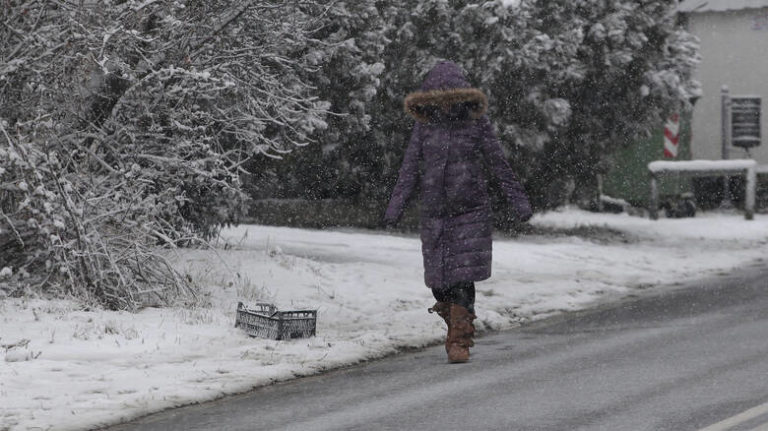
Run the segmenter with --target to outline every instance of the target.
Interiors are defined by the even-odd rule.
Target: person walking
[[[518,220],[527,221],[532,215],[531,207],[523,188],[507,162],[486,113],[488,104],[486,95],[480,90],[472,87],[458,65],[449,61],[441,61],[433,67],[418,90],[408,95],[404,102],[405,111],[416,120],[384,219],[386,226],[393,226],[399,221],[417,185],[420,189],[421,201],[420,233],[422,244],[425,283],[437,301],[428,311],[436,313],[445,320],[448,328],[445,346],[450,363],[468,362],[470,356],[469,349],[474,345],[475,293],[474,282],[487,279],[491,276],[492,236],[493,221],[488,188],[487,170],[497,179]]]

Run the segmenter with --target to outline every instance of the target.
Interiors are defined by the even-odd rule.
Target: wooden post
[[[754,216],[755,201],[756,193],[756,170],[754,166],[746,169],[746,180],[745,203],[745,218],[748,220],[753,220]]]
[[[724,85],[721,88],[721,156],[723,160],[729,159],[729,150],[731,143],[731,104],[728,86]],[[732,209],[734,206],[732,202],[731,193],[729,183],[729,177],[726,173],[723,177],[723,198],[720,207],[724,209]]]
[[[598,191],[597,204],[598,212],[602,213],[604,211],[604,207],[602,198],[603,194],[603,178],[601,174],[597,174],[596,176],[597,186]]]
[[[724,84],[721,88],[721,158],[725,160],[729,159],[730,133],[730,96],[728,87]]]
[[[651,172],[650,179],[650,198],[649,209],[650,217],[653,221],[658,219],[658,205],[659,195],[658,191],[657,178],[655,174]]]

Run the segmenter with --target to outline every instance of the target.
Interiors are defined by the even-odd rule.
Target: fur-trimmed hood
[[[419,90],[408,95],[404,102],[405,111],[418,121],[426,123],[430,120],[425,114],[424,106],[440,106],[466,102],[470,104],[470,117],[476,119],[483,116],[487,110],[488,103],[487,98],[481,90],[471,87],[458,65],[450,61],[442,61],[433,67],[426,77]]]

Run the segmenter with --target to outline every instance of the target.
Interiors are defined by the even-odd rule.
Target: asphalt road
[[[768,429],[768,267],[750,267],[730,275],[684,285],[663,294],[647,295],[585,312],[573,313],[478,339],[470,364],[447,364],[442,345],[323,375],[280,384],[210,403],[168,411],[113,428],[117,430],[567,430],[739,430]]]

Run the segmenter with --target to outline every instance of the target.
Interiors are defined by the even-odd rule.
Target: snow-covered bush
[[[344,62],[329,65],[321,75],[340,85],[333,87],[334,106],[356,106],[339,122],[367,121],[371,128],[363,136],[330,119],[332,126],[323,138],[324,145],[303,151],[267,171],[280,172],[273,177],[276,194],[260,193],[260,197],[352,198],[385,202],[392,187],[413,122],[401,110],[404,96],[417,88],[424,75],[439,59],[449,59],[463,65],[472,83],[486,91],[490,98],[490,116],[511,159],[537,206],[544,207],[562,204],[563,190],[575,190],[576,197],[596,192],[596,174],[603,172],[612,152],[659,126],[670,112],[688,110],[691,98],[698,96],[698,86],[690,77],[699,57],[696,39],[676,25],[675,3],[664,0],[536,0],[386,1],[362,0],[354,3],[356,13],[374,4],[378,15],[370,15],[370,26],[356,25],[354,19],[335,16],[327,21],[328,28],[348,30],[332,34],[345,36],[346,55],[357,58],[378,58],[383,67],[371,100],[355,96],[354,71]],[[319,175],[307,177],[290,174],[319,168]]]
[[[128,307],[147,298],[186,289],[186,283],[170,267],[157,247],[192,243],[214,235],[221,224],[235,220],[246,199],[240,180],[243,164],[252,157],[277,155],[309,141],[316,130],[325,128],[328,103],[320,100],[307,77],[320,66],[297,53],[312,47],[316,21],[302,9],[312,2],[234,1],[117,1],[61,2],[6,0],[0,16],[0,155],[0,267],[9,267],[15,278],[5,288],[29,286],[76,294],[112,307]]]
[[[472,82],[488,92],[490,99],[490,115],[517,171],[525,179],[527,190],[539,207],[562,204],[559,191],[567,188],[565,182],[576,182],[576,195],[596,192],[595,176],[605,170],[605,163],[615,150],[660,127],[671,112],[690,108],[690,99],[699,95],[698,84],[690,78],[699,56],[696,39],[676,25],[675,3],[662,0],[621,0],[613,1],[567,0],[479,1],[444,2],[424,0],[414,8],[400,11],[386,63],[389,67],[383,83],[398,99],[385,105],[397,114],[384,113],[383,130],[404,129],[402,115],[396,110],[403,95],[419,84],[410,76],[422,76],[438,58],[452,59],[464,66]]]
[[[597,199],[597,175],[607,171],[611,155],[618,149],[626,146],[660,128],[672,112],[682,113],[690,109],[692,100],[700,95],[699,84],[691,78],[699,58],[697,40],[676,24],[675,3],[661,0],[593,2],[588,0],[535,1],[539,7],[531,8],[531,22],[536,23],[536,29],[557,42],[555,52],[566,51],[568,60],[552,66],[543,87],[545,93],[567,100],[571,109],[570,120],[549,137],[536,155],[535,168],[529,173],[531,189],[540,189],[549,184],[563,184],[562,178],[573,180],[576,186],[574,199],[583,200]],[[546,205],[559,204],[541,195],[539,201]]]
[[[370,137],[371,131],[378,127],[377,119],[371,113],[376,109],[377,95],[383,89],[380,77],[385,71],[382,55],[390,41],[387,37],[387,24],[380,8],[383,2],[371,0],[333,0],[321,5],[304,5],[304,13],[317,18],[317,30],[313,32],[309,49],[299,53],[306,61],[320,66],[306,75],[306,81],[312,83],[321,99],[328,101],[333,114],[327,117],[328,127],[313,135],[313,144],[285,155],[283,160],[265,159],[255,160],[251,170],[255,178],[250,179],[254,197],[300,196],[312,199],[335,198],[347,198],[363,194],[369,187],[367,172],[378,172],[381,156],[380,143]]]

